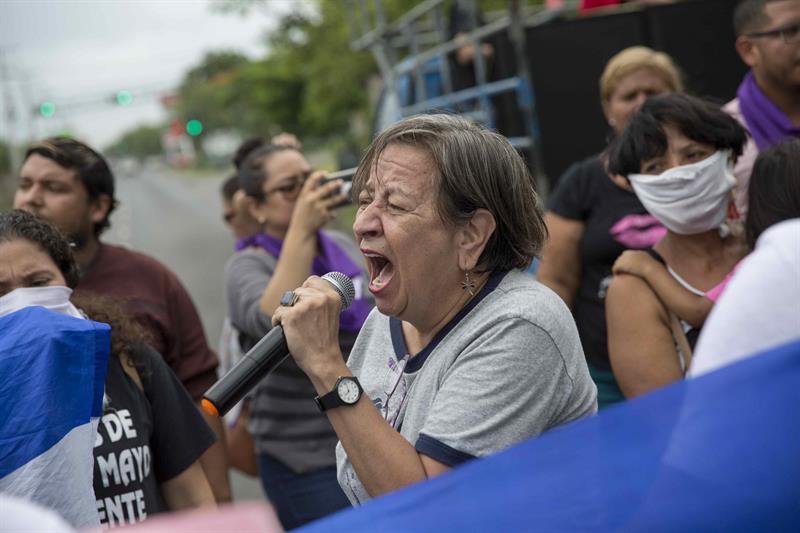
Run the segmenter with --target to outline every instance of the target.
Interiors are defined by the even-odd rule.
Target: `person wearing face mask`
[[[156,259],[128,248],[107,243],[102,237],[104,231],[111,226],[110,217],[119,202],[113,173],[104,157],[85,143],[66,137],[52,137],[33,143],[26,151],[14,195],[14,207],[30,212],[55,224],[68,238],[80,268],[80,277],[75,288],[76,294],[99,295],[123,302],[126,309],[148,333],[150,344],[164,359],[189,393],[199,403],[203,393],[215,382],[218,359],[207,343],[200,317],[190,295],[176,275]],[[211,446],[201,461],[218,501],[229,501],[231,497],[224,446],[221,441]],[[222,441],[225,435],[221,421],[200,411]]]
[[[608,358],[604,301],[614,262],[624,250],[651,247],[664,233],[663,227],[653,218],[621,178],[608,175],[603,155],[594,155],[571,166],[560,179],[549,200],[549,209],[545,217],[550,236],[543,250],[542,261],[537,272],[538,279],[557,293],[571,309],[575,318],[592,377],[598,388],[598,404],[601,409],[623,399],[610,367]],[[601,105],[614,137],[622,132],[630,116],[652,95],[671,92],[680,92],[683,87],[677,68],[669,56],[645,47],[638,46],[624,49],[609,60],[600,80]]]
[[[696,294],[702,295],[722,282],[745,253],[739,240],[726,234],[723,227],[733,198],[733,166],[746,140],[746,132],[738,122],[715,105],[687,95],[675,94],[655,97],[647,101],[630,120],[624,132],[609,149],[609,171],[625,177],[648,211],[666,227],[666,233],[650,251],[682,285]],[[606,299],[609,356],[614,373],[622,391],[628,398],[640,395],[683,377],[690,363],[691,350],[698,333],[683,317],[668,310],[645,280],[636,276],[622,274],[614,277]]]
[[[94,443],[94,504],[90,510],[105,527],[134,523],[159,512],[215,505],[213,494],[199,461],[200,456],[216,441],[214,434],[205,422],[186,391],[158,353],[144,343],[141,328],[110,300],[84,296],[75,306],[69,299],[78,280],[78,268],[68,242],[52,224],[24,211],[0,212],[0,317],[21,309],[37,306],[78,318],[89,318],[111,325],[111,353],[105,374],[105,393],[102,398],[102,414]],[[89,442],[86,452],[93,452]],[[58,473],[49,473],[56,480]],[[57,320],[50,327],[57,328]]]
[[[297,148],[289,145],[266,144],[251,151],[240,164],[239,178],[251,216],[259,222],[260,232],[248,239],[248,246],[234,255],[226,264],[225,277],[228,311],[233,326],[241,333],[242,347],[248,349],[272,329],[271,318],[284,293],[300,284],[311,274],[321,275],[331,271],[339,271],[353,278],[357,288],[356,300],[343,314],[338,339],[342,354],[346,358],[371,307],[371,301],[363,287],[366,277],[362,258],[351,239],[339,233],[321,229],[333,216],[335,207],[346,198],[338,192],[341,182],[322,183],[324,172],[312,172],[309,164]],[[314,386],[290,358],[263,380],[249,397],[250,410],[248,428],[255,442],[259,471],[265,493],[275,507],[284,529],[292,529],[346,507],[348,502],[336,481],[334,448],[337,438],[329,422],[310,400],[314,395]]]

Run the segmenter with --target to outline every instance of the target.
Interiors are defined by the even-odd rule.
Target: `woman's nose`
[[[373,236],[380,234],[381,228],[380,220],[377,212],[372,203],[358,211],[356,215],[353,227],[354,233],[357,239],[360,240],[366,237]]]

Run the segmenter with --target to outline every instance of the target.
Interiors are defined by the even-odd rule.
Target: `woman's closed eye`
[[[358,206],[361,208],[368,206],[373,200],[371,196],[363,193],[359,195],[358,200]]]

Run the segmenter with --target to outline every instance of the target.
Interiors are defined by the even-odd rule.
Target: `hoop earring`
[[[468,291],[471,296],[475,296],[474,290],[476,286],[475,281],[471,279],[467,270],[464,270],[465,278],[464,280],[460,282],[462,290]]]

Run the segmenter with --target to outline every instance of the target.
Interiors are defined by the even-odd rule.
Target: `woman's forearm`
[[[386,422],[367,395],[363,395],[356,405],[335,408],[328,411],[328,417],[338,436],[359,479],[370,496],[375,497],[423,480],[447,470],[446,466],[428,458],[425,464],[412,444]],[[339,376],[353,375],[342,361],[341,366],[319,373],[310,379],[321,396],[333,389]]]
[[[566,304],[571,308],[580,283],[581,268],[580,261],[580,245],[584,231],[584,224],[579,221],[570,220],[548,212],[545,217],[550,237],[544,247],[541,263],[537,272],[537,279],[559,295]]]
[[[259,301],[259,307],[262,313],[268,316],[272,315],[279,304],[282,296],[286,291],[291,290],[301,285],[311,274],[313,260],[317,250],[317,240],[316,233],[308,234],[298,231],[294,231],[290,228],[285,240],[273,274]]]
[[[190,509],[205,506],[215,507],[215,499],[207,479],[199,462],[195,461],[185,470],[175,477],[161,484],[161,491],[168,508],[172,510]]]
[[[694,327],[698,328],[702,326],[713,305],[712,301],[705,297],[692,293],[679,283],[664,267],[647,270],[644,277],[653,290],[668,309]]]

